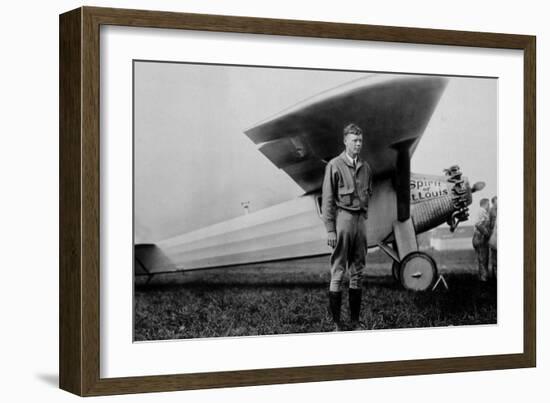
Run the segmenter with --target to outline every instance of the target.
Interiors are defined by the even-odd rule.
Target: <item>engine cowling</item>
[[[469,214],[469,206],[472,202],[472,193],[481,189],[486,185],[482,182],[477,182],[472,188],[469,183],[468,178],[463,175],[458,165],[454,165],[444,171],[444,176],[424,175],[411,174],[411,214],[417,233],[423,232],[447,222],[452,233],[461,222],[468,220]]]

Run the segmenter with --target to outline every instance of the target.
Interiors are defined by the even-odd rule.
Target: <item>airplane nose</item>
[[[453,211],[447,221],[450,227],[451,232],[454,232],[459,223],[468,219],[469,215],[469,211],[468,207],[472,202],[471,194],[476,191],[481,189],[486,185],[482,182],[478,182],[471,188],[467,178],[462,176],[462,173],[458,165],[454,165],[449,168],[444,170],[447,180],[451,185],[451,191],[453,206]]]

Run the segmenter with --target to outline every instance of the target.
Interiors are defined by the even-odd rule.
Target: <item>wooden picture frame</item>
[[[534,36],[348,24],[308,21],[286,20],[86,7],[82,7],[60,15],[60,296],[60,388],[82,396],[103,395],[320,381],[532,367],[536,365],[536,149],[535,145],[536,79],[536,42]],[[243,33],[422,44],[523,50],[524,67],[524,133],[524,171],[523,318],[523,353],[398,361],[231,371],[116,378],[100,378],[100,285],[99,266],[100,224],[99,120],[100,28],[105,25],[209,31],[223,33]]]

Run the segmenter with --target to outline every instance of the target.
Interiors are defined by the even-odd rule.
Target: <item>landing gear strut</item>
[[[394,240],[393,249],[386,245],[380,246],[394,261],[392,272],[394,278],[398,279],[405,289],[417,291],[424,291],[432,286],[437,276],[437,268],[434,260],[427,254],[419,251],[415,228],[411,216],[410,200],[411,196],[410,189],[410,158],[414,140],[405,140],[391,145],[397,151],[396,162],[396,169],[393,181],[396,195],[397,219],[392,223]],[[459,193],[464,191],[463,184],[459,182],[462,177],[458,167],[451,167],[447,175]]]

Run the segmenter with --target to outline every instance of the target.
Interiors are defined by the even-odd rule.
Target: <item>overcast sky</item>
[[[258,151],[255,144],[243,133],[245,129],[313,95],[369,74],[365,73],[167,63],[135,62],[135,201],[135,242],[154,242],[243,214],[242,201],[250,201],[251,212],[302,195],[302,189]],[[493,197],[497,190],[497,79],[452,78],[442,96],[411,162],[413,173],[442,174],[442,169],[458,163],[471,183],[485,180],[487,187],[475,196],[470,217],[477,217],[479,197]]]

